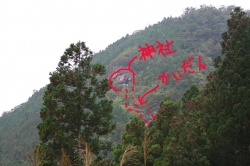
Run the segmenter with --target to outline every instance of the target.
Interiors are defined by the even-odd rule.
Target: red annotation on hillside
[[[195,72],[192,68],[193,66],[191,62],[193,62],[194,58],[193,56],[188,56],[188,58],[184,60],[183,61],[181,66],[182,70],[182,71],[179,70],[171,72],[171,74],[167,73],[168,72],[163,70],[161,74],[157,76],[156,81],[161,81],[143,94],[142,95],[138,95],[137,98],[133,96],[131,98],[134,103],[131,105],[128,104],[129,96],[129,89],[125,87],[125,101],[124,105],[126,109],[130,112],[134,111],[134,112],[138,114],[141,119],[143,119],[146,125],[150,125],[150,120],[144,118],[143,113],[139,111],[139,108],[143,108],[143,105],[147,104],[149,100],[145,100],[144,98],[155,91],[159,88],[161,84],[164,85],[168,85],[169,81],[169,80],[172,76],[177,83],[183,76],[183,74],[195,74]],[[177,51],[170,48],[174,41],[170,41],[170,43],[167,39],[166,42],[162,43],[158,41],[156,41],[157,46],[147,44],[146,42],[145,47],[139,46],[139,50],[137,51],[141,54],[138,57],[137,55],[130,59],[128,63],[127,67],[120,68],[115,71],[110,75],[109,80],[109,85],[111,89],[118,93],[122,92],[122,89],[119,89],[115,87],[112,81],[112,80],[118,73],[126,71],[130,73],[131,73],[131,81],[132,85],[131,92],[135,93],[136,76],[135,71],[131,68],[131,64],[136,60],[141,60],[145,61],[147,60],[151,60],[154,58],[153,53],[157,53],[160,57],[161,54],[164,58],[171,54],[175,54]],[[202,63],[202,59],[201,55],[198,55],[198,71],[201,71],[202,69],[206,69],[206,64]],[[148,109],[147,114],[150,115],[151,119],[156,119],[157,117],[155,114],[151,113],[151,109]]]

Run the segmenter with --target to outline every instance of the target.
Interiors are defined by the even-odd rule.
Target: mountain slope
[[[38,91],[34,92],[34,94],[29,98],[27,102],[20,105],[16,107],[9,112],[5,112],[0,119],[0,165],[15,165],[15,163],[23,163],[23,161],[27,161],[27,154],[31,152],[31,151],[37,143],[39,138],[37,132],[36,125],[41,121],[39,115],[40,108],[42,107],[42,99],[45,89],[46,88],[42,88]]]
[[[127,35],[108,46],[105,50],[95,54],[94,63],[100,63],[106,66],[107,70],[106,78],[108,76],[121,67],[126,68],[130,59],[136,55],[140,56],[139,50],[138,46],[145,47],[145,44],[152,45],[156,48],[156,40],[164,44],[166,40],[175,42],[171,46],[171,50],[177,50],[177,52],[166,57],[160,56],[155,53],[153,54],[153,59],[141,60],[137,60],[133,62],[131,67],[136,74],[136,79],[135,92],[129,97],[141,95],[158,84],[162,86],[158,90],[146,97],[145,100],[150,98],[148,106],[144,106],[144,110],[152,109],[153,111],[157,111],[159,107],[159,103],[166,95],[170,97],[171,100],[178,100],[192,83],[196,84],[200,89],[206,81],[206,77],[211,70],[213,70],[212,62],[213,58],[220,54],[220,47],[221,35],[226,29],[226,20],[230,17],[230,13],[233,9],[233,6],[217,8],[210,6],[201,6],[201,9],[187,8],[181,17],[175,18],[170,17],[166,18],[154,25],[147,27],[143,30],[136,31],[131,35]],[[193,55],[194,59],[192,63],[195,70],[195,75],[185,74],[178,82],[171,76],[172,72],[182,71],[182,64],[183,60],[187,60],[189,55]],[[119,75],[114,81],[120,89],[125,89],[124,81],[133,79],[125,72]],[[120,93],[118,94],[111,90],[108,95],[108,96],[118,103],[123,104],[124,100],[124,93]],[[170,74],[169,84],[166,86],[162,85],[160,80],[158,78],[164,70],[164,72]],[[198,71],[198,54],[202,55],[202,61],[207,64],[206,70]],[[131,81],[128,85],[127,89],[132,88]]]
[[[154,86],[162,82],[156,78],[164,71],[170,73],[178,70],[182,70],[181,66],[184,59],[191,55],[195,58],[193,65],[195,71],[195,75],[185,75],[177,82],[171,78],[168,86],[160,85],[160,90],[156,91],[145,98],[150,101],[142,111],[149,108],[153,111],[157,111],[160,102],[166,95],[175,100],[179,99],[189,86],[193,83],[197,85],[201,88],[204,85],[207,74],[213,69],[212,64],[212,59],[216,56],[220,54],[220,47],[221,35],[226,29],[226,21],[230,16],[233,6],[216,9],[215,7],[201,6],[201,9],[187,8],[181,17],[175,18],[170,17],[166,18],[154,25],[148,27],[143,30],[136,31],[131,35],[127,35],[110,45],[104,50],[94,55],[93,63],[100,63],[106,66],[107,70],[107,78],[112,72],[121,67],[126,67],[130,59],[136,55],[139,55],[138,50],[138,46],[145,47],[145,43],[156,46],[156,39],[164,44],[165,40],[174,41],[170,50],[177,50],[177,54],[169,55],[165,58],[156,54],[153,54],[154,59],[145,61],[136,61],[131,65],[136,74],[135,96],[141,95]],[[42,99],[45,87],[32,95],[27,102],[0,117],[0,165],[27,165],[27,155],[38,141],[36,126],[40,121],[39,112],[43,102]],[[120,134],[123,133],[124,125],[130,117],[124,107],[124,93],[116,93],[110,89],[108,95],[114,102],[114,121],[118,123],[116,131],[112,138],[115,142],[119,141]],[[207,64],[207,69],[197,72],[197,55],[201,53],[203,62]],[[123,84],[126,73],[119,77],[121,82],[117,81],[117,85],[121,88],[127,88]],[[131,87],[131,83],[128,83],[127,87]]]

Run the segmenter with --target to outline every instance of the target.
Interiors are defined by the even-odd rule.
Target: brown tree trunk
[[[90,156],[89,151],[89,147],[87,143],[85,145],[85,151],[86,155],[85,156],[85,160],[86,164],[84,165],[88,166],[90,165],[89,162]]]
[[[81,156],[81,141],[80,143],[81,139],[80,141],[81,137],[80,132],[80,126],[78,129],[78,152],[79,166],[80,166]]]

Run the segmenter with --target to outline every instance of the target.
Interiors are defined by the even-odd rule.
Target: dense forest
[[[122,67],[127,67],[130,59],[139,54],[139,46],[143,47],[147,44],[157,47],[156,41],[163,43],[167,40],[172,41],[171,50],[176,50],[176,54],[171,54],[165,57],[153,53],[153,60],[139,60],[134,62],[131,67],[136,74],[136,82],[134,96],[140,95],[162,81],[157,79],[163,71],[170,73],[182,70],[183,60],[188,60],[189,56],[195,57],[191,64],[195,74],[184,74],[178,82],[170,78],[167,86],[161,85],[159,89],[145,98],[149,101],[140,111],[146,116],[149,109],[158,117],[154,120],[150,119],[150,125],[145,125],[144,121],[135,113],[129,113],[124,105],[124,93],[117,93],[110,89],[105,96],[105,102],[101,103],[102,98],[96,100],[104,105],[99,109],[107,110],[109,101],[113,101],[112,123],[117,125],[114,130],[110,128],[109,124],[102,122],[108,129],[94,127],[95,135],[88,135],[88,139],[83,139],[83,144],[86,154],[83,160],[85,164],[78,162],[79,158],[70,145],[75,144],[75,139],[80,139],[70,127],[71,123],[61,120],[63,116],[46,112],[44,108],[54,109],[53,102],[49,103],[50,99],[54,99],[60,95],[72,97],[74,86],[78,89],[81,85],[69,80],[79,76],[68,75],[63,79],[59,73],[64,73],[70,69],[62,65],[68,61],[61,58],[61,70],[52,74],[50,85],[34,92],[27,102],[19,105],[9,112],[5,112],[0,119],[0,165],[14,166],[25,165],[32,165],[29,160],[28,153],[34,165],[40,163],[44,165],[52,165],[57,163],[48,164],[50,160],[58,159],[58,165],[72,165],[77,162],[81,165],[145,165],[149,166],[176,165],[250,165],[250,112],[248,104],[250,97],[249,87],[250,33],[250,24],[249,11],[243,12],[240,8],[232,6],[218,8],[203,5],[199,9],[187,8],[179,18],[168,17],[157,23],[142,30],[135,31],[132,35],[127,35],[110,45],[104,50],[94,55],[92,60],[93,70],[104,74],[102,67],[94,64],[101,63],[106,69],[106,74],[97,78],[84,75],[91,83],[95,83],[97,87],[106,92],[105,81],[114,71]],[[124,72],[116,77],[114,84],[121,89],[132,88],[132,82],[126,82],[132,78],[128,73]],[[45,119],[50,116],[56,117],[56,121],[60,121],[60,132],[68,130],[66,136],[59,132],[52,135],[49,131],[59,130],[57,126],[49,126],[51,119]],[[59,91],[54,92],[53,88],[59,78],[67,84],[69,92]],[[88,110],[98,110],[97,106],[84,102],[87,115],[101,123],[102,119],[100,116],[95,117]],[[205,70],[198,71],[199,64],[198,55],[202,56],[202,60],[206,65]],[[102,143],[107,140],[113,144],[102,149]],[[86,158],[88,150],[93,152],[91,160]],[[75,46],[71,45],[71,49],[78,50],[80,45]],[[96,91],[97,95],[102,97],[102,91]],[[102,115],[110,118],[109,111]],[[63,97],[56,100],[62,102],[66,99]],[[104,79],[103,83],[99,85],[97,81]],[[64,116],[74,119],[69,113]],[[65,54],[70,53],[70,49],[66,49]],[[85,87],[86,92],[93,88]],[[75,138],[73,141],[61,141],[66,140]],[[42,156],[46,151],[47,157]],[[73,109],[73,105],[66,108]],[[88,73],[90,68],[85,68]],[[57,153],[52,151],[57,148]],[[60,112],[64,109],[60,106]],[[67,123],[65,128],[62,124]],[[93,124],[89,123],[88,128]],[[54,98],[49,97],[54,94]],[[56,144],[52,145],[53,140]]]

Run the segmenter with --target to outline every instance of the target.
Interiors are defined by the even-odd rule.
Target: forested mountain
[[[161,21],[142,30],[135,31],[132,35],[127,35],[110,45],[104,50],[94,54],[93,63],[100,63],[106,66],[107,71],[106,76],[107,78],[116,70],[122,67],[127,67],[129,60],[136,55],[140,55],[138,46],[145,47],[145,44],[157,46],[156,41],[163,43],[167,40],[175,42],[171,46],[171,50],[176,50],[176,53],[165,56],[167,57],[157,55],[157,53],[153,53],[153,60],[142,61],[135,61],[131,66],[136,75],[136,82],[134,96],[140,95],[144,93],[155,85],[162,83],[158,78],[163,71],[170,73],[182,70],[182,64],[183,60],[188,60],[188,56],[192,55],[194,59],[192,63],[195,74],[185,74],[177,83],[173,78],[169,79],[169,84],[166,86],[161,85],[160,90],[156,91],[148,96],[149,103],[145,106],[144,110],[152,109],[153,112],[157,112],[160,107],[159,114],[163,117],[170,116],[169,119],[162,119],[154,124],[149,132],[155,129],[160,130],[160,123],[164,122],[169,123],[174,116],[174,112],[167,112],[168,109],[175,111],[184,106],[177,104],[169,100],[176,101],[182,99],[186,102],[192,98],[186,99],[182,97],[185,91],[193,84],[198,86],[198,91],[204,86],[207,81],[206,79],[209,74],[214,68],[212,63],[214,58],[221,54],[221,48],[220,43],[222,40],[221,34],[227,30],[227,20],[234,8],[233,6],[217,8],[210,6],[202,6],[198,9],[192,8],[187,8],[181,16],[177,18],[170,17],[165,18]],[[44,87],[32,95],[27,102],[22,104],[11,111],[3,114],[0,118],[0,165],[27,165],[28,160],[27,156],[38,142],[38,138],[36,126],[40,121],[39,112],[42,107],[43,102],[42,98],[46,88]],[[114,117],[114,121],[117,125],[116,132],[111,138],[114,142],[120,141],[121,135],[125,128],[125,124],[129,119],[129,115],[124,106],[124,93],[117,93],[111,90],[107,94],[108,98],[113,100],[114,108],[113,113]],[[167,130],[177,137],[182,137],[173,131],[178,128],[179,133],[186,130],[188,125],[183,121],[190,118],[187,114],[175,117],[182,119],[181,123],[187,126],[179,129],[177,121],[170,122],[173,128],[169,128],[163,125],[162,130]],[[120,88],[128,87],[131,88],[131,83],[124,83],[126,77],[130,78],[126,73],[122,73],[115,81],[116,85]],[[206,142],[207,136],[197,138],[198,141],[194,145],[199,156],[203,156],[203,149],[199,149],[199,141],[202,143]],[[203,63],[206,63],[206,69],[198,71],[198,55],[201,55]],[[122,151],[126,146],[122,147],[116,147],[116,160],[118,161],[121,156]],[[192,163],[199,162],[208,163],[208,159],[204,157],[199,160],[198,159]],[[161,158],[155,159],[151,153],[151,160],[149,162],[160,162]],[[169,140],[165,140],[176,146],[173,135]],[[163,152],[169,152],[170,157],[174,158],[171,150],[165,148]],[[190,105],[190,110],[194,110],[194,105],[199,101],[193,101]],[[199,132],[203,132],[203,126],[198,124]],[[158,137],[156,132],[150,136],[155,138]],[[159,132],[162,137],[168,134]],[[154,148],[160,150],[157,144]],[[127,133],[130,129],[126,126]],[[135,123],[141,123],[137,119]],[[185,132],[191,131],[192,127]],[[164,140],[155,140],[155,142],[160,141]],[[193,98],[197,95],[191,95]],[[159,103],[164,100],[161,105]],[[142,133],[145,131],[143,127]]]
[[[233,10],[233,6],[217,8],[210,6],[201,6],[200,9],[191,8],[187,8],[181,16],[177,18],[168,17],[157,23],[142,30],[137,30],[131,35],[127,35],[119,40],[108,46],[105,50],[95,54],[94,63],[100,63],[106,66],[107,70],[106,78],[116,70],[122,67],[127,67],[129,60],[136,55],[140,56],[139,46],[146,47],[145,44],[152,45],[156,48],[157,46],[156,40],[164,44],[166,40],[175,42],[171,46],[171,50],[176,50],[176,54],[171,54],[164,57],[155,53],[152,54],[153,58],[152,60],[137,60],[132,63],[131,67],[136,75],[136,83],[134,87],[135,91],[133,96],[141,95],[160,82],[158,78],[163,71],[171,75],[172,71],[177,74],[177,70],[182,71],[182,66],[183,60],[187,60],[190,55],[194,57],[192,69],[195,69],[195,74],[184,74],[178,82],[171,78],[170,78],[167,86],[161,85],[159,90],[151,93],[149,103],[143,108],[146,110],[151,109],[153,112],[159,109],[159,101],[163,100],[166,95],[172,100],[176,101],[181,98],[186,89],[193,83],[202,88],[206,81],[206,77],[211,70],[213,70],[212,61],[213,58],[220,54],[220,47],[221,35],[226,29],[226,24],[227,20],[230,16],[230,12]],[[122,88],[125,80],[130,79],[126,72],[116,77],[113,81],[117,84],[117,87]],[[122,104],[124,100],[124,93],[119,93],[118,95],[113,91],[109,91],[108,96],[118,103]],[[198,55],[202,55],[202,61],[207,64],[206,70],[198,71]],[[128,89],[130,89],[132,85],[128,83]]]
[[[241,8],[236,7],[227,22],[227,29],[222,35],[221,47],[223,58],[219,56],[214,59],[214,65],[216,69],[209,74],[205,85],[200,91],[196,85],[192,85],[184,94],[180,101],[174,102],[167,97],[160,103],[160,108],[157,114],[158,118],[154,120],[150,126],[146,127],[141,119],[136,117],[126,124],[125,131],[123,134],[121,143],[115,145],[114,152],[115,165],[123,165],[166,166],[170,165],[181,166],[185,165],[220,166],[238,165],[245,166],[250,165],[250,111],[249,107],[250,97],[249,74],[250,68],[249,64],[250,58],[250,18]]]
[[[0,165],[19,165],[16,163],[25,163],[22,161],[28,161],[27,154],[31,152],[31,151],[38,142],[38,136],[36,126],[40,121],[39,112],[42,106],[44,92],[46,88],[42,88],[38,91],[34,91],[33,95],[29,98],[27,102],[20,105],[14,108],[10,112],[6,112],[1,116],[0,121]]]

